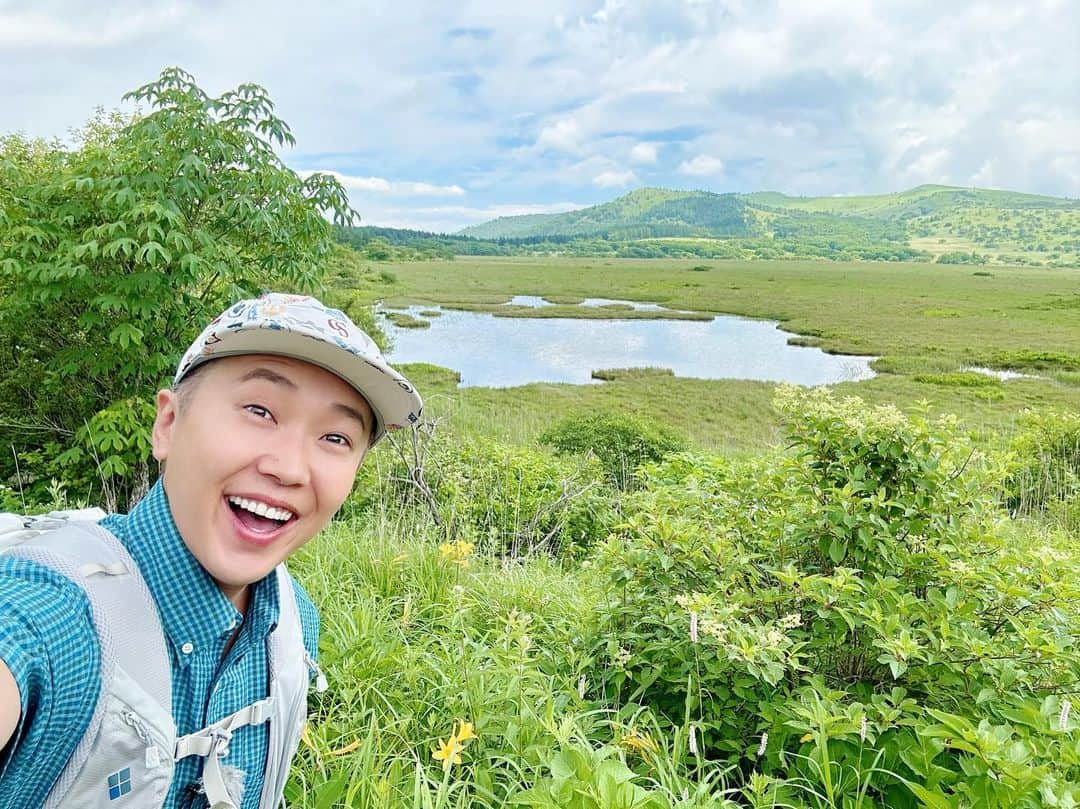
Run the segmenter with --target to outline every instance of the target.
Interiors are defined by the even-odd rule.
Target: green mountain
[[[550,236],[598,236],[614,240],[672,236],[753,236],[754,224],[746,202],[738,195],[698,191],[692,192],[643,187],[611,202],[564,213],[504,217],[460,230],[459,234],[483,239],[522,238]]]
[[[506,217],[463,229],[458,235],[480,240],[577,245],[577,252],[604,252],[595,242],[621,243],[616,255],[686,254],[719,257],[765,257],[804,256],[938,260],[944,262],[986,263],[995,262],[1066,265],[1080,264],[1080,201],[1001,190],[925,185],[899,193],[867,196],[797,197],[771,192],[742,194],[643,188],[609,202],[567,213]]]

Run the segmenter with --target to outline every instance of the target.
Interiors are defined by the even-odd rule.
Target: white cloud
[[[927,182],[950,182],[954,181],[947,173],[947,168],[950,155],[949,151],[945,149],[935,149],[920,154],[904,167],[904,172],[910,179],[911,184],[915,185]]]
[[[503,204],[487,206],[468,206],[370,207],[364,210],[362,225],[389,226],[443,233],[453,233],[467,226],[489,221],[500,217],[536,214],[561,213],[586,207],[569,201],[544,204]]]
[[[657,162],[658,154],[658,148],[656,143],[643,142],[637,144],[630,150],[629,157],[633,162],[645,164],[653,164]]]
[[[52,15],[36,10],[0,10],[0,48],[105,48],[132,41],[152,33],[164,31],[180,22],[187,12],[178,3],[164,3],[153,9],[113,9],[111,16],[106,8],[98,8],[93,15],[86,15],[80,20],[78,11],[72,14]]]
[[[628,92],[633,93],[679,94],[687,92],[687,85],[686,81],[668,81],[650,80],[640,85],[629,88]]]
[[[679,173],[693,177],[712,175],[720,173],[724,169],[724,164],[722,160],[706,154],[702,154],[681,163],[678,168]]]
[[[581,128],[575,121],[564,119],[542,129],[536,141],[535,147],[540,150],[547,149],[553,149],[566,152],[577,152],[582,136]]]
[[[616,187],[623,187],[639,181],[633,171],[629,170],[615,171],[604,171],[594,177],[592,181],[594,185],[601,188]]]
[[[391,188],[401,188],[401,193],[412,196],[465,196],[465,190],[456,184],[450,185],[439,185],[422,182],[401,182],[399,183],[391,183]]]
[[[559,202],[547,204],[503,204],[484,207],[450,206],[419,208],[418,211],[426,213],[451,214],[475,221],[485,221],[500,217],[537,214],[560,213],[579,209],[586,206],[571,202]]]
[[[298,171],[299,176],[306,177],[314,173],[322,173],[332,175],[348,190],[400,196],[465,196],[465,190],[457,185],[438,185],[424,182],[404,181],[391,181],[377,176],[349,176],[333,170],[318,170]]]
[[[1080,197],[1080,110],[1076,103],[1076,77],[1080,75],[1080,3],[1063,0],[954,0],[816,0],[545,0],[517,5],[488,0],[446,4],[266,0],[257,16],[242,3],[204,0],[116,0],[104,6],[64,0],[0,0],[0,133],[16,130],[49,137],[84,123],[97,105],[116,106],[123,92],[153,79],[165,64],[180,64],[214,95],[249,80],[265,86],[299,142],[285,160],[308,169],[332,165],[344,178],[362,215],[381,223],[434,221],[466,223],[463,213],[412,213],[431,200],[465,200],[484,213],[513,199],[549,204],[568,199],[596,200],[625,182],[630,167],[650,183],[683,188],[715,176],[733,190],[772,189],[802,194],[865,193],[898,190],[923,181],[975,182],[1036,192]]]

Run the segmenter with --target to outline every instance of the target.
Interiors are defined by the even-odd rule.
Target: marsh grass
[[[693,260],[612,260],[544,258],[478,259],[459,258],[452,262],[412,262],[392,265],[399,281],[390,293],[397,303],[419,302],[491,310],[518,294],[538,295],[559,306],[509,312],[515,316],[549,316],[565,311],[576,317],[653,316],[651,312],[612,312],[599,307],[576,307],[586,296],[655,302],[677,309],[778,319],[782,328],[796,333],[791,342],[833,352],[875,354],[876,379],[833,386],[839,392],[859,395],[871,403],[892,402],[907,410],[928,399],[939,411],[956,413],[975,434],[1010,433],[1023,409],[1045,407],[1067,410],[1080,409],[1080,329],[1076,328],[1075,309],[1060,304],[1075,299],[1080,270],[995,266],[993,277],[972,276],[970,268],[949,265],[788,261],[715,261],[704,274]],[[422,387],[432,412],[446,416],[454,431],[525,444],[570,410],[620,410],[677,426],[700,448],[736,454],[759,451],[774,445],[778,436],[772,384],[742,380],[700,380],[651,375],[620,376],[601,385],[536,384],[504,389],[458,388],[440,384]],[[1036,370],[1043,379],[1008,380],[999,386],[928,383],[926,377],[962,373],[963,367],[980,366]],[[956,317],[927,316],[926,312],[947,312]]]
[[[292,787],[292,800],[302,806],[420,807],[429,805],[496,806],[525,781],[520,767],[539,763],[538,751],[554,744],[550,733],[560,720],[587,705],[576,693],[597,590],[584,579],[545,556],[507,565],[493,556],[474,556],[463,566],[447,560],[439,551],[441,537],[429,522],[383,511],[363,519],[339,522],[301,552],[292,567],[322,609],[322,664],[333,688],[315,704]],[[473,722],[478,738],[469,744],[452,780],[445,783],[431,752],[451,733],[455,721]]]
[[[430,322],[413,316],[405,312],[389,311],[385,316],[392,324],[400,328],[419,329],[430,328]]]
[[[483,438],[513,444],[533,444],[541,433],[566,414],[577,411],[629,413],[677,428],[697,448],[740,457],[774,448],[780,441],[779,416],[773,405],[775,384],[749,380],[705,380],[684,378],[651,371],[613,374],[614,378],[601,384],[579,385],[541,383],[502,389],[476,387],[458,388],[455,373],[429,365],[403,365],[406,374],[424,394],[427,415],[442,419],[447,436]],[[953,360],[915,357],[894,357],[875,363],[880,376],[867,381],[831,386],[840,395],[858,395],[870,404],[893,403],[906,410],[916,409],[921,401],[930,401],[938,412],[956,413],[966,428],[992,445],[999,435],[1013,435],[1024,410],[1042,408],[1073,410],[1080,408],[1080,391],[1070,386],[1038,379],[1013,379],[989,388],[920,383],[913,378],[918,373],[941,374],[959,371]]]
[[[660,367],[631,367],[629,368],[618,368],[598,369],[591,371],[591,378],[602,381],[631,380],[649,379],[657,377],[674,378],[673,369]]]
[[[960,371],[931,374],[915,374],[913,378],[917,382],[936,385],[955,387],[974,388],[1000,388],[1003,382],[995,377],[970,371]]]
[[[664,320],[680,320],[703,321],[711,320],[713,316],[709,313],[668,309],[656,310],[634,309],[630,304],[616,303],[597,306],[582,306],[578,303],[565,304],[557,303],[542,307],[535,307],[501,304],[456,302],[445,304],[445,309],[489,313],[496,317],[514,318],[561,319],[571,318],[577,319]]]
[[[1060,301],[1073,298],[1080,278],[1080,270],[995,266],[993,277],[972,277],[970,267],[918,263],[797,261],[716,261],[708,273],[693,271],[699,262],[672,259],[600,261],[552,257],[493,259],[460,257],[452,262],[409,262],[392,265],[400,283],[394,288],[392,300],[400,302],[440,301],[458,304],[502,304],[517,294],[539,295],[554,303],[571,304],[592,297],[654,302],[676,309],[725,313],[779,320],[785,329],[801,334],[823,334],[825,344],[841,351],[879,355],[923,353],[922,346],[937,345],[959,362],[971,363],[978,354],[1019,349],[1080,355],[1080,336],[1069,308],[1060,308]],[[939,317],[923,315],[926,310],[948,310],[961,316]],[[604,316],[599,308],[592,316]]]

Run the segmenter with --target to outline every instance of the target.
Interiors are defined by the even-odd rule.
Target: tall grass
[[[510,564],[490,556],[451,557],[439,549],[444,537],[428,522],[380,511],[364,519],[336,524],[298,556],[293,568],[323,609],[322,664],[333,687],[315,707],[292,788],[292,800],[302,806],[344,805],[381,807],[496,806],[529,780],[528,771],[541,763],[540,752],[552,746],[551,732],[563,718],[587,707],[576,690],[584,646],[574,638],[587,639],[596,588],[545,556]],[[464,748],[462,762],[445,772],[431,754],[460,722],[472,722],[478,737]]]

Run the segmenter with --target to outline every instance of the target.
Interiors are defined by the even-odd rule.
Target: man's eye
[[[273,419],[272,415],[268,409],[258,404],[248,404],[243,407],[248,411],[261,418],[268,419]]]
[[[340,434],[327,434],[325,437],[329,442],[346,447],[351,447],[352,443],[348,437]]]

